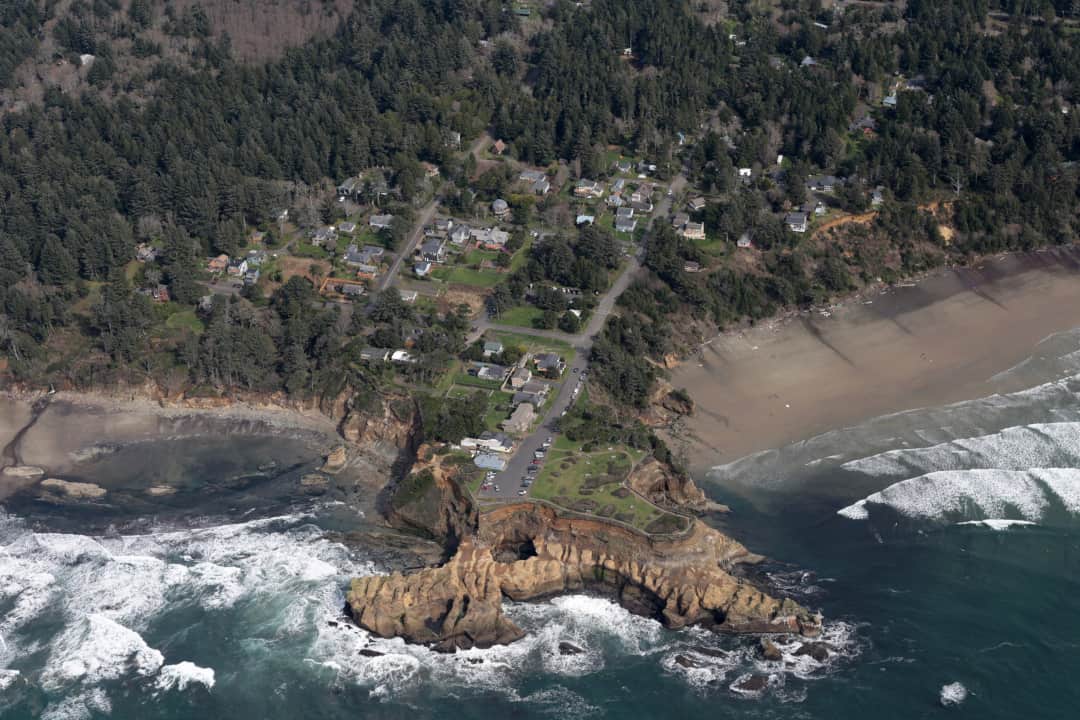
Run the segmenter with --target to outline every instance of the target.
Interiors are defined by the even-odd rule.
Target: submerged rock
[[[561,655],[577,655],[582,654],[586,651],[584,649],[566,641],[560,641],[558,648]]]
[[[45,474],[45,470],[39,467],[22,465],[16,465],[3,468],[0,474],[7,478],[24,479],[36,479],[41,477]]]
[[[40,487],[46,490],[58,493],[66,498],[77,499],[98,499],[103,497],[108,493],[105,489],[93,483],[66,481],[54,478],[50,478],[40,482]]]
[[[762,638],[760,642],[760,653],[762,658],[767,661],[779,661],[783,659],[782,653],[776,645],[769,638]]]
[[[690,669],[706,667],[706,664],[702,662],[681,654],[674,658],[675,663],[682,667]]]
[[[822,642],[808,642],[801,645],[794,654],[797,656],[804,656],[808,655],[818,662],[824,662],[828,659],[833,648],[826,643]]]
[[[721,658],[727,658],[728,653],[722,650],[699,645],[693,647],[692,650],[697,653],[708,657]]]
[[[153,497],[158,497],[171,495],[177,492],[176,488],[170,486],[160,485],[150,487],[146,491],[147,494]]]
[[[764,690],[768,687],[769,681],[768,677],[760,674],[753,674],[735,682],[732,688],[738,691],[753,693],[758,693]]]
[[[366,648],[358,650],[360,655],[366,657],[380,657],[384,655],[384,653]]]

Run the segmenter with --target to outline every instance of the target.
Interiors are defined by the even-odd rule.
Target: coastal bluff
[[[407,574],[399,573],[353,579],[347,598],[347,608],[358,625],[382,637],[398,637],[442,651],[505,644],[521,638],[524,633],[502,613],[502,598],[518,601],[537,600],[567,592],[594,592],[612,597],[631,612],[656,619],[672,630],[695,624],[729,633],[796,633],[810,637],[820,634],[821,618],[791,600],[774,598],[733,573],[738,565],[761,560],[736,541],[698,521],[685,536],[664,539],[652,538],[601,520],[559,516],[552,508],[524,501],[483,513],[477,534],[463,539],[454,555],[444,564]]]

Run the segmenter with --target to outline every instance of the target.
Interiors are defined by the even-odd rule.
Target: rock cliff
[[[649,457],[638,465],[626,479],[627,485],[636,492],[657,505],[668,507],[675,506],[691,510],[704,510],[711,506],[704,493],[689,476],[676,474],[669,466],[653,457]]]
[[[479,520],[478,510],[470,495],[455,480],[459,466],[445,466],[442,457],[434,454],[429,447],[423,446],[417,450],[417,458],[408,475],[390,489],[390,495],[384,512],[392,526],[413,531],[439,541],[446,549],[448,555],[453,554],[464,538],[476,532]]]
[[[790,600],[773,598],[731,572],[738,564],[759,561],[740,544],[699,522],[682,539],[659,541],[602,521],[557,516],[553,510],[527,502],[499,508],[483,515],[477,535],[464,538],[454,556],[444,565],[412,573],[354,579],[347,600],[352,616],[360,626],[383,637],[399,637],[445,651],[511,642],[521,636],[521,631],[501,613],[501,599],[532,600],[567,592],[590,591],[610,595],[632,612],[657,619],[670,629],[699,624],[723,632],[796,632],[810,637],[820,633],[820,618]]]

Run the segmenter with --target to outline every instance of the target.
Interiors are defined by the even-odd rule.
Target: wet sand
[[[672,373],[672,385],[686,388],[696,402],[696,411],[677,437],[667,438],[677,450],[685,454],[695,475],[757,451],[779,447],[885,414],[989,395],[989,379],[1028,357],[1039,342],[1051,334],[1080,326],[1080,248],[991,258],[971,268],[946,271],[908,286],[875,290],[823,313],[807,313],[712,339]]]

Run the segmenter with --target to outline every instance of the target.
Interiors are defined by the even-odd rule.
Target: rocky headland
[[[567,592],[592,592],[610,596],[632,612],[655,619],[672,629],[698,624],[725,633],[794,633],[815,637],[821,630],[821,618],[791,600],[773,597],[738,575],[738,565],[761,560],[736,541],[698,521],[682,536],[658,540],[602,520],[559,516],[553,509],[527,501],[497,508],[481,515],[477,532],[464,538],[447,563],[415,572],[354,579],[346,600],[353,619],[362,627],[382,637],[399,637],[443,651],[508,643],[520,638],[523,632],[501,612],[503,598],[518,601],[536,600]]]

